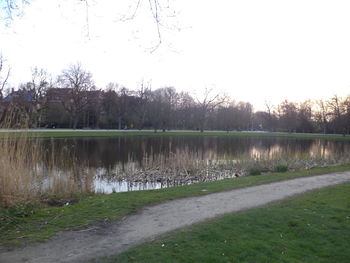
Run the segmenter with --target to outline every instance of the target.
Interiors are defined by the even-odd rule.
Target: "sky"
[[[142,81],[150,82],[153,89],[166,86],[173,86],[179,91],[187,91],[200,98],[205,89],[212,89],[214,93],[225,93],[235,100],[251,102],[256,110],[264,110],[265,102],[276,105],[284,100],[301,101],[308,99],[328,99],[334,95],[343,96],[350,95],[350,0],[203,0],[199,1],[177,0],[158,0],[166,7],[161,14],[163,26],[160,28],[162,44],[154,50],[159,40],[156,27],[146,0],[142,0],[135,17],[129,20],[135,9],[137,1],[127,0],[89,0],[87,9],[84,1],[72,0],[31,0],[29,5],[24,7],[23,15],[14,17],[12,21],[0,20],[0,52],[11,67],[11,76],[10,83],[15,86],[30,79],[32,67],[43,68],[55,76],[71,64],[80,62],[84,68],[92,73],[97,87],[104,89],[109,82],[118,83],[130,89],[136,89]]]

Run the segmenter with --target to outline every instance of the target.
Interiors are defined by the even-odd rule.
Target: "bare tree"
[[[31,105],[31,114],[33,126],[41,125],[40,124],[43,120],[43,113],[47,107],[46,100],[46,93],[49,88],[52,87],[52,80],[47,72],[43,69],[34,68],[32,71],[32,76],[31,81],[27,82],[22,88],[29,97],[28,99]]]
[[[314,127],[312,119],[313,118],[312,105],[311,101],[309,100],[303,102],[298,105],[298,121],[297,132],[303,132],[303,133],[307,132],[309,133],[314,131]]]
[[[205,90],[203,99],[197,99],[198,122],[200,131],[203,132],[207,120],[208,114],[212,111],[218,106],[223,104],[228,101],[228,97],[219,93],[217,93],[213,94],[213,89],[210,89],[206,88]]]
[[[268,116],[266,126],[268,129],[273,130],[273,121],[275,116],[273,116],[273,110],[274,106],[268,101],[265,101],[265,104],[267,111]]]
[[[130,110],[128,109],[132,106],[131,101],[132,97],[133,98],[131,95],[131,91],[126,88],[127,87],[122,86],[118,88],[117,93],[117,107],[118,125],[118,129],[123,129],[122,124],[127,125],[127,121],[126,120]]]
[[[176,128],[184,129],[188,128],[190,129],[194,129],[194,118],[195,120],[194,111],[196,104],[194,98],[187,92],[181,92],[177,94],[179,95],[178,96],[176,114],[176,120],[177,120],[176,124]]]
[[[336,95],[335,95],[330,99],[332,100],[328,101],[328,105],[332,113],[334,118],[340,118],[341,114],[341,98],[340,98]]]
[[[168,26],[167,21],[177,16],[176,11],[172,8],[171,4],[172,0],[133,0],[129,5],[129,9],[120,19],[120,21],[127,21],[136,19],[141,10],[139,9],[144,9],[144,11],[148,12],[149,16],[153,22],[155,27],[157,41],[155,43],[150,49],[151,53],[158,49],[158,47],[162,44],[163,40],[163,35],[164,29],[171,29],[176,28],[178,31],[179,29],[176,25]],[[11,21],[15,15],[19,15],[23,14],[24,7],[32,2],[31,0],[0,0],[0,7],[2,3],[3,8],[3,12],[5,21]],[[90,10],[94,4],[98,3],[90,0],[75,0],[77,4],[81,3],[85,6],[81,6],[82,11],[85,12],[86,35],[90,40]]]
[[[2,55],[0,55],[0,100],[2,100],[4,95],[3,93],[9,78],[11,69],[10,68],[10,67],[5,68],[5,63],[4,59]]]
[[[30,0],[0,0],[0,20],[3,20],[4,24],[8,27],[10,25],[14,17],[23,15],[24,13],[24,6],[28,4],[29,4]]]
[[[150,113],[150,103],[152,95],[152,88],[151,81],[150,81],[146,83],[142,80],[137,91],[135,93],[137,105],[134,109],[134,112],[136,116],[136,121],[135,119],[136,127],[140,130],[144,128],[144,125],[147,117]]]
[[[77,126],[80,115],[84,110],[88,102],[88,92],[94,89],[94,84],[91,72],[85,71],[82,67],[80,63],[72,65],[66,70],[65,69],[58,78],[58,82],[61,86],[63,88],[67,89],[66,96],[62,102],[64,107],[71,117],[72,123],[72,127],[75,129]]]
[[[316,122],[320,125],[323,132],[325,135],[327,132],[327,128],[329,120],[329,107],[327,103],[323,100],[318,100],[316,103],[317,108],[316,108],[315,112],[315,116]]]
[[[165,88],[160,88],[152,92],[152,112],[151,110],[152,115],[153,125],[156,131],[159,126],[162,130],[164,132],[171,127],[174,122],[173,114],[177,105],[178,95],[176,91],[173,87],[163,87]]]
[[[296,103],[285,100],[279,106],[280,113],[279,119],[281,123],[282,128],[289,132],[296,132],[298,123],[298,111]]]
[[[343,105],[342,103],[342,99],[336,95],[335,95],[326,103],[328,104],[332,127],[334,133],[343,133],[345,132],[345,128],[346,127],[342,126],[342,116],[344,113]]]
[[[121,21],[127,21],[136,19],[141,10],[148,12],[149,16],[153,22],[156,34],[157,41],[154,44],[150,49],[151,54],[152,53],[157,50],[160,45],[162,44],[163,40],[163,33],[165,29],[172,30],[179,30],[179,27],[174,24],[176,23],[171,23],[170,22],[171,26],[169,26],[169,21],[177,17],[177,13],[172,6],[173,0],[134,0],[132,4],[130,4],[129,11],[121,17]]]
[[[6,107],[2,106],[1,103],[4,97],[4,91],[8,81],[10,74],[10,68],[5,68],[5,63],[2,55],[0,53],[0,123],[2,123],[4,118],[6,114]]]

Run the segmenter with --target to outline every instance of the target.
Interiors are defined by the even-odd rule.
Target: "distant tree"
[[[219,106],[216,112],[216,115],[215,120],[216,120],[214,129],[216,128],[218,129],[227,131],[235,129],[236,125],[235,124],[236,121],[235,110],[234,106],[230,105],[231,106]]]
[[[87,102],[87,104],[83,112],[83,123],[84,127],[93,128],[99,128],[101,114],[102,108],[102,90],[91,90],[89,91],[88,91],[86,96]]]
[[[63,71],[61,75],[58,78],[58,82],[61,87],[68,89],[66,96],[63,100],[62,103],[64,107],[69,114],[71,118],[72,122],[72,128],[77,128],[79,118],[84,110],[88,103],[88,92],[95,89],[94,83],[90,72],[86,71],[82,68],[81,64],[76,64],[69,66],[69,68]]]
[[[16,91],[12,88],[10,91],[8,88],[5,95],[5,88],[7,87],[8,81],[10,74],[10,67],[5,65],[5,61],[0,54],[0,123],[8,127],[22,127],[28,128],[32,123],[30,117],[34,110],[32,103],[33,96],[31,92],[25,84],[20,85],[19,90]]]
[[[53,86],[52,80],[48,73],[43,69],[34,68],[32,71],[32,76],[31,81],[27,82],[26,86],[26,90],[28,91],[31,96],[31,102],[33,110],[32,115],[32,120],[33,126],[40,126],[43,121],[44,115],[47,108],[47,100],[46,102],[47,95],[46,97],[47,90]]]
[[[245,130],[251,130],[252,124],[253,106],[248,102],[239,102],[237,106],[238,110],[239,124],[239,128]]]
[[[111,83],[109,83],[106,90],[102,93],[101,104],[101,125],[105,128],[116,128],[117,126],[117,105],[118,95],[116,91],[115,86],[117,84]]]
[[[274,107],[269,101],[265,101],[265,105],[267,114],[267,118],[265,118],[265,122],[264,129],[272,131],[276,129],[276,125],[277,123],[275,112],[273,111]]]
[[[343,109],[341,101],[341,98],[336,95],[334,95],[331,99],[327,101],[328,107],[329,108],[330,122],[331,128],[332,126],[333,133],[344,133],[344,128],[342,121]]]
[[[202,99],[197,98],[197,110],[196,108],[197,120],[198,126],[201,132],[203,132],[207,121],[208,114],[212,111],[218,106],[228,101],[228,97],[219,93],[213,93],[213,89],[209,89],[205,88],[204,95]]]
[[[271,116],[268,112],[262,111],[256,111],[254,115],[254,119],[253,124],[254,122],[253,129],[256,130],[270,130],[272,129],[271,122],[272,114]]]
[[[106,108],[110,118],[114,118],[112,122],[117,124],[116,128],[120,129],[124,128],[127,123],[130,116],[130,112],[131,102],[133,96],[132,91],[123,86],[116,83],[109,83],[107,87],[107,91],[104,96],[104,104],[105,104],[104,108]]]
[[[314,129],[312,117],[313,117],[312,110],[312,105],[310,100],[300,103],[300,104],[298,108],[298,124],[297,131],[305,133],[305,132],[310,133],[314,131]]]
[[[177,107],[175,111],[175,127],[179,129],[194,129],[197,124],[195,120],[195,112],[196,104],[194,98],[187,92],[179,92],[178,95],[177,103]]]
[[[171,125],[175,122],[173,113],[174,113],[177,105],[178,95],[176,91],[173,87],[165,87],[156,90],[152,92],[152,97],[153,111],[152,109],[153,117],[153,121],[155,128],[161,128],[164,133],[166,129],[169,129]]]
[[[295,103],[285,100],[279,106],[279,119],[281,127],[286,131],[291,132],[296,132],[297,127],[298,123],[298,113],[297,106]]]
[[[350,96],[347,96],[342,102],[343,114],[342,118],[342,122],[343,124],[345,129],[343,129],[343,134],[350,134]]]
[[[118,129],[122,129],[123,123],[125,127],[128,123],[129,118],[131,115],[131,107],[135,107],[134,102],[134,98],[131,91],[125,87],[119,87],[118,91],[117,92],[118,96],[117,101],[117,105],[118,125]]]
[[[330,116],[328,103],[323,100],[318,100],[315,105],[316,107],[314,116],[316,122],[319,127],[320,130],[325,134],[326,134],[328,130],[329,116]]]
[[[151,82],[146,83],[142,80],[140,84],[138,89],[134,92],[136,99],[136,104],[134,108],[133,106],[133,111],[135,127],[141,130],[145,127],[146,123],[146,122],[150,122],[150,116],[152,108],[151,105],[152,93]]]

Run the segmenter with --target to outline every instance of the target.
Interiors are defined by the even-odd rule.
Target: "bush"
[[[249,175],[254,175],[252,176],[257,175],[261,175],[261,169],[259,168],[250,168],[249,171]]]
[[[284,172],[288,171],[288,166],[286,165],[279,165],[275,167],[275,171],[278,172]]]

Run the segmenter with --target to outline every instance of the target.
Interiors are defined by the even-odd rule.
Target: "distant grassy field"
[[[41,241],[51,237],[56,233],[60,231],[75,227],[83,227],[98,222],[117,220],[128,214],[136,211],[144,206],[158,203],[164,201],[191,196],[195,196],[266,183],[294,178],[313,175],[350,170],[350,165],[344,165],[342,166],[320,168],[295,172],[277,173],[254,176],[249,176],[206,183],[175,187],[158,190],[140,191],[108,194],[110,195],[97,194],[86,197],[76,197],[75,203],[59,207],[54,207],[41,204],[24,204],[15,206],[5,209],[0,209],[0,243],[10,245],[17,245],[29,242]]]
[[[152,130],[144,130],[140,131],[130,130],[121,131],[115,130],[110,131],[106,130],[61,130],[57,131],[53,130],[46,130],[40,131],[36,130],[30,131],[27,135],[35,137],[50,138],[84,137],[107,137],[130,136],[233,136],[237,137],[241,136],[248,137],[286,137],[290,138],[311,139],[343,140],[350,140],[350,136],[345,136],[337,134],[322,134],[300,133],[291,133],[269,132],[242,132],[232,131],[228,132],[222,131],[207,131],[203,132],[195,131],[171,131],[163,132],[159,129],[157,133]],[[6,135],[18,136],[22,133],[18,132],[1,132],[0,137]]]
[[[93,262],[115,263],[120,262],[230,262],[238,263],[243,262],[272,262],[343,263],[350,262],[350,184],[346,184],[315,191],[263,207],[225,216],[174,232],[157,239],[156,241],[138,246],[110,259],[99,259]]]

